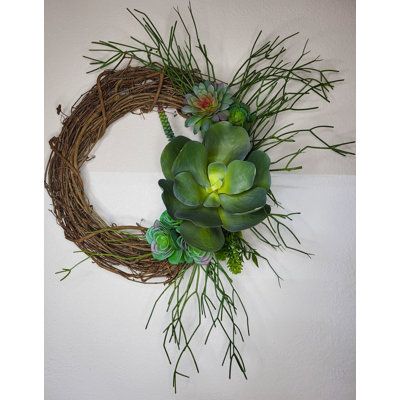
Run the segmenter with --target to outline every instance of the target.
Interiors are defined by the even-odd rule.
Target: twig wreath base
[[[51,154],[46,168],[45,185],[53,203],[53,211],[59,225],[63,228],[66,239],[73,242],[100,267],[134,281],[147,283],[170,282],[186,265],[172,265],[167,261],[157,261],[152,256],[150,245],[141,239],[147,228],[138,224],[133,226],[108,225],[94,209],[85,193],[84,184],[80,171],[85,162],[91,159],[90,153],[98,141],[105,135],[107,127],[128,113],[149,113],[156,107],[167,107],[180,110],[183,105],[182,95],[178,93],[168,78],[162,73],[146,67],[128,67],[122,70],[106,70],[99,75],[96,84],[75,103],[71,110],[71,115],[65,118],[60,135],[50,140]]]

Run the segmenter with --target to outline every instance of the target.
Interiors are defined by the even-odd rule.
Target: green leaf
[[[225,164],[218,162],[213,162],[208,165],[208,177],[211,185],[213,185],[224,179],[226,172],[226,168]]]
[[[223,224],[223,228],[231,232],[235,232],[250,228],[256,225],[261,222],[266,218],[270,211],[270,207],[267,205],[261,209],[256,211],[252,213],[242,214],[234,214],[226,212],[223,208],[219,207],[219,214]]]
[[[190,127],[195,125],[196,123],[202,119],[202,116],[194,115],[186,119],[185,124],[186,127]],[[184,110],[183,112],[185,112]]]
[[[217,208],[213,208],[201,206],[199,207],[192,209],[187,208],[185,209],[181,208],[176,211],[176,217],[180,219],[192,221],[195,224],[202,227],[218,227],[222,225],[222,223],[218,213]]]
[[[206,207],[219,207],[221,203],[220,200],[219,195],[215,192],[213,192],[209,194],[209,195],[205,200],[203,204]]]
[[[197,183],[193,176],[190,172],[182,172],[177,174],[174,181],[173,191],[176,198],[183,203],[188,206],[198,206],[202,204],[207,194],[204,188]]]
[[[174,218],[179,219],[177,215],[178,211],[191,210],[195,207],[190,207],[186,205],[181,202],[174,196],[173,189],[174,182],[171,180],[160,179],[158,183],[163,190],[162,199],[166,207],[168,214]]]
[[[220,193],[232,194],[236,194],[241,193],[249,189],[253,186],[254,179],[256,174],[256,168],[254,164],[250,162],[246,161],[235,160],[230,162],[227,169],[223,185],[218,191]]]
[[[234,160],[243,160],[251,149],[251,144],[246,130],[241,127],[234,126],[228,122],[224,121],[223,122],[215,123],[209,128],[204,137],[203,143],[207,151],[209,163],[220,162],[227,165]]]
[[[211,125],[211,123],[212,123],[210,118],[204,117],[206,118],[203,118],[201,126],[201,131],[204,133],[208,130]]]
[[[267,192],[264,188],[257,187],[249,190],[245,192],[239,194],[233,195],[220,194],[219,196],[221,204],[225,211],[232,213],[245,213],[262,207],[266,204],[266,200]]]
[[[183,147],[176,158],[172,166],[172,172],[174,176],[182,172],[190,172],[199,185],[205,187],[209,186],[209,183],[207,175],[207,156],[205,148],[201,143],[194,141],[188,141]]]
[[[216,208],[207,208],[202,206],[198,207],[191,207],[184,204],[175,197],[173,191],[173,181],[167,180],[160,180],[159,184],[163,189],[162,198],[169,214],[176,219],[190,220],[199,226],[206,227],[218,227],[222,225],[222,223]]]
[[[173,254],[169,257],[168,258],[169,263],[175,265],[176,265],[182,262],[183,254],[183,250],[175,250]]]
[[[199,227],[195,225],[189,221],[183,221],[180,228],[180,232],[185,241],[192,246],[200,249],[206,251],[214,252],[220,250],[224,243],[225,238],[221,228],[209,228]]]
[[[257,150],[250,153],[246,160],[252,162],[256,167],[256,175],[254,181],[254,186],[256,186],[264,188],[268,191],[270,188],[271,182],[271,178],[269,169],[270,163],[270,159],[265,152],[260,150]]]
[[[171,142],[166,145],[161,154],[160,163],[161,161],[161,167],[165,178],[169,179],[173,179],[173,175],[171,170],[173,163],[184,145],[190,140],[183,136],[176,136]]]
[[[196,113],[197,109],[197,108],[194,107],[189,105],[184,105],[186,106],[182,107],[181,111],[185,114],[192,114]],[[188,126],[190,126],[190,122],[188,122]]]

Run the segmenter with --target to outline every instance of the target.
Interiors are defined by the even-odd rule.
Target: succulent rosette
[[[161,221],[156,221],[153,226],[149,228],[146,232],[146,238],[147,242],[151,245],[151,250],[154,258],[160,261],[168,259],[171,264],[178,264],[182,261],[183,250],[176,245],[176,241],[172,234],[170,230],[164,227],[160,222]]]
[[[155,259],[160,261],[168,259],[169,263],[174,264],[179,264],[183,263],[205,265],[209,264],[213,256],[212,252],[205,251],[192,246],[187,243],[180,234],[180,230],[181,220],[176,220],[169,215],[167,211],[164,211],[159,218],[146,232],[146,240],[151,246],[152,255]]]
[[[215,253],[199,249],[190,245],[184,240],[181,235],[178,239],[179,246],[181,247],[184,253],[184,258],[186,263],[191,264],[207,265],[211,261],[214,254]]]
[[[228,121],[232,124],[236,126],[244,126],[246,129],[246,124],[251,121],[250,120],[250,107],[245,104],[241,102],[239,103],[235,103],[230,106],[229,111],[229,116]]]
[[[193,87],[193,93],[187,94],[185,97],[185,101],[186,105],[182,108],[182,112],[190,115],[185,122],[185,127],[192,127],[195,134],[199,132],[205,133],[213,123],[227,120],[229,115],[228,108],[234,101],[225,84],[210,83],[208,80]]]
[[[225,239],[223,231],[236,232],[252,227],[264,220],[270,211],[270,207],[266,203],[268,191],[270,187],[269,159],[265,152],[258,150],[252,151],[249,137],[245,129],[226,122],[214,123],[205,134],[202,143],[180,136],[175,137],[164,149],[161,156],[161,165],[165,179],[160,180],[159,184],[163,190],[162,198],[169,214],[174,218],[182,220],[178,231],[189,245],[208,252],[218,251],[223,246]]]
[[[186,250],[185,256],[186,255],[187,256],[189,260],[193,260],[192,262],[196,264],[203,265],[207,265],[211,261],[213,254],[212,252],[208,252],[204,250],[199,249],[189,245]]]

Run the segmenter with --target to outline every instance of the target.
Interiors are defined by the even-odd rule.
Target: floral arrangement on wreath
[[[307,44],[293,63],[285,59],[285,44],[293,35],[259,44],[261,33],[257,36],[249,55],[227,84],[217,79],[205,45],[201,42],[192,9],[189,4],[190,19],[194,29],[194,37],[179,10],[175,9],[186,39],[179,43],[176,33],[178,22],[173,23],[168,39],[164,39],[150,18],[141,11],[128,12],[137,20],[149,37],[148,43],[132,38],[132,44],[123,44],[111,41],[92,42],[100,46],[92,51],[106,51],[110,56],[105,60],[89,57],[96,70],[114,65],[118,66],[125,58],[165,74],[184,98],[184,105],[179,112],[186,118],[185,125],[193,130],[200,140],[193,140],[173,132],[163,108],[158,110],[162,127],[169,141],[162,152],[160,161],[164,178],[159,181],[166,210],[140,238],[151,246],[151,256],[156,260],[169,262],[170,266],[185,265],[163,291],[154,304],[146,328],[160,299],[168,292],[167,310],[172,318],[164,331],[164,347],[169,363],[173,362],[166,347],[171,342],[179,349],[173,375],[173,385],[176,391],[177,377],[189,377],[179,369],[183,355],[189,356],[199,372],[194,350],[191,346],[193,338],[207,317],[209,326],[205,339],[206,344],[214,329],[220,328],[227,341],[223,364],[228,360],[230,378],[233,364],[237,365],[246,378],[246,367],[235,341],[244,339],[244,334],[237,321],[237,314],[242,309],[246,318],[246,332],[250,333],[246,308],[234,286],[232,274],[240,274],[246,260],[251,260],[258,267],[260,259],[264,260],[276,275],[280,284],[281,278],[270,263],[267,251],[255,249],[246,238],[251,234],[264,246],[273,250],[289,249],[309,254],[288,244],[290,238],[300,242],[288,224],[293,214],[273,211],[279,204],[271,188],[271,171],[293,171],[302,168],[294,162],[308,149],[330,150],[342,156],[354,154],[344,147],[352,143],[329,144],[318,132],[332,127],[293,128],[292,124],[279,126],[279,117],[283,112],[309,110],[317,107],[302,108],[300,102],[304,96],[315,96],[327,101],[329,93],[340,79],[336,78],[337,70],[318,68],[319,58],[308,58]],[[288,154],[270,160],[271,150],[289,145]],[[293,149],[300,134],[307,135],[315,142]],[[195,325],[186,322],[185,316],[194,314],[198,317]],[[69,274],[73,268],[60,271]]]

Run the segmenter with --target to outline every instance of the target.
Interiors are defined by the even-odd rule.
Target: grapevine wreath
[[[164,283],[165,287],[152,309],[147,325],[159,300],[166,294],[170,321],[164,331],[164,348],[169,362],[168,344],[175,344],[178,350],[173,376],[173,385],[176,390],[178,376],[187,377],[179,368],[184,354],[191,358],[197,371],[198,366],[191,343],[202,322],[207,322],[206,343],[213,330],[219,328],[228,341],[222,363],[229,362],[229,376],[235,363],[247,378],[244,360],[236,344],[249,330],[246,308],[234,286],[233,277],[241,272],[246,259],[258,266],[260,259],[267,263],[280,281],[280,277],[268,260],[268,250],[287,249],[309,254],[288,244],[291,239],[301,243],[287,223],[294,213],[284,213],[271,188],[271,172],[299,170],[296,160],[308,149],[330,150],[341,156],[354,154],[345,148],[352,143],[329,144],[320,134],[332,127],[295,128],[292,124],[281,125],[279,116],[284,112],[310,110],[318,107],[301,107],[303,97],[317,97],[327,101],[329,93],[338,81],[336,70],[318,68],[320,57],[310,57],[306,44],[295,61],[286,60],[285,45],[294,35],[259,43],[261,32],[253,44],[249,55],[227,84],[217,78],[205,45],[201,42],[192,9],[189,5],[190,26],[176,8],[178,20],[172,27],[165,41],[151,20],[144,12],[128,10],[148,35],[148,43],[134,38],[129,45],[108,41],[93,42],[97,47],[91,50],[107,55],[106,59],[87,57],[96,70],[103,69],[92,88],[78,99],[67,116],[58,108],[63,117],[61,133],[50,140],[51,153],[46,170],[45,185],[53,204],[53,212],[67,239],[75,243],[86,257],[74,266],[57,272],[65,279],[78,264],[89,258],[100,267],[133,281],[145,283]],[[162,129],[168,141],[159,159],[164,177],[158,181],[166,209],[152,226],[119,226],[106,222],[94,209],[85,193],[85,186],[80,173],[82,166],[92,158],[91,151],[106,133],[109,126],[128,113],[144,114],[158,111]],[[186,119],[185,125],[193,129],[199,140],[193,140],[173,133],[165,109],[175,111]],[[300,135],[310,136],[314,143],[301,146],[295,146]],[[272,158],[276,147],[287,148],[287,154]],[[245,327],[240,327],[237,318],[239,311],[245,314]],[[197,314],[195,327],[185,316]],[[259,241],[260,248],[254,246],[254,240]],[[178,21],[183,31],[178,34]]]

